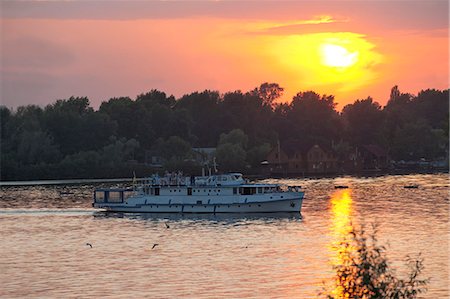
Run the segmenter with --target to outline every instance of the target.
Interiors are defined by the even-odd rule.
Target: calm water
[[[425,298],[449,298],[449,292],[449,182],[447,174],[431,175],[388,176],[373,178],[297,179],[267,181],[303,186],[306,192],[301,218],[295,215],[212,215],[182,216],[176,215],[108,214],[94,211],[91,206],[92,185],[23,187],[2,187],[0,205],[0,297],[7,298],[25,297],[56,298],[86,297],[141,298],[314,298],[320,292],[323,282],[333,277],[332,266],[338,255],[333,246],[346,234],[350,222],[379,223],[379,243],[388,244],[388,258],[401,276],[406,270],[403,261],[408,254],[414,256],[420,252],[425,259],[425,276],[431,278]],[[419,184],[419,189],[404,189],[404,185]],[[334,189],[334,185],[349,185],[349,189]],[[88,241],[94,248],[85,245]],[[154,243],[160,244],[152,250]]]

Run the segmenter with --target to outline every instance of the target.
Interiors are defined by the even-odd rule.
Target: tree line
[[[101,103],[99,110],[93,110],[87,97],[73,97],[59,100],[43,108],[35,105],[21,106],[14,110],[0,105],[1,163],[1,180],[109,177],[128,177],[135,173],[139,175],[148,175],[150,170],[144,163],[152,155],[164,157],[164,169],[183,169],[195,173],[201,166],[192,159],[192,147],[217,147],[216,156],[221,170],[252,172],[256,170],[269,151],[280,143],[292,141],[308,144],[316,142],[336,144],[342,155],[355,147],[367,144],[377,144],[386,149],[392,159],[405,161],[424,159],[431,160],[445,157],[448,152],[449,120],[449,90],[425,89],[416,95],[401,92],[397,86],[393,87],[387,104],[382,107],[370,97],[356,100],[338,112],[333,95],[321,95],[313,91],[298,92],[289,103],[276,103],[283,93],[283,88],[275,83],[264,83],[249,92],[234,91],[221,94],[216,91],[193,92],[177,99],[156,89],[139,95],[134,99],[127,97],[112,98]]]

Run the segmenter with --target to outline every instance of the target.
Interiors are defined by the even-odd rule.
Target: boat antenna
[[[132,180],[133,185],[133,189],[137,188],[136,187],[136,175],[134,170],[133,173],[133,182]]]
[[[217,167],[216,161],[216,157],[213,158],[213,165],[215,174],[216,173],[218,172]]]

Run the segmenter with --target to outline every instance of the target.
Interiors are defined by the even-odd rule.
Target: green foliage
[[[335,109],[334,96],[321,95],[311,91],[306,92],[300,92],[294,97],[286,116],[292,125],[289,131],[291,135],[303,137],[313,141],[322,140],[337,140],[341,131],[341,125],[337,111]]]
[[[407,123],[401,128],[397,128],[394,137],[392,144],[392,154],[395,159],[400,160],[418,160],[424,158],[433,158],[442,157],[445,153],[445,148],[448,147],[448,139],[443,130],[437,130],[433,128],[423,120],[419,120],[418,122],[411,123]]]
[[[240,129],[235,129],[226,134],[225,133],[221,134],[216,151],[217,162],[219,163],[219,169],[226,171],[242,171],[246,165],[246,157],[247,155],[245,149],[247,148],[248,140],[248,136]]]
[[[65,155],[76,153],[82,151],[97,149],[107,144],[110,137],[115,134],[116,124],[106,115],[99,112],[95,112],[89,106],[89,100],[85,98],[72,97],[66,100],[57,100],[54,104],[46,106],[43,117],[42,126],[53,136],[55,143],[59,144],[61,153]]]
[[[344,127],[348,137],[354,145],[377,144],[381,144],[381,139],[380,141],[383,119],[383,114],[380,105],[370,97],[363,100],[358,100],[351,104],[345,106],[342,111],[342,115],[344,122]]]
[[[114,137],[111,138],[111,143],[104,147],[102,151],[102,159],[104,165],[109,165],[113,167],[118,164],[125,162],[128,160],[134,160],[135,153],[139,148],[139,144],[135,139],[126,140],[125,138],[117,139]]]
[[[179,160],[175,158],[173,158],[165,162],[164,167],[167,171],[172,172],[176,172],[181,171],[186,174],[197,174],[201,173],[201,166],[197,163],[195,161],[189,160]]]
[[[269,143],[263,143],[263,144],[256,146],[252,147],[247,153],[247,160],[251,167],[256,168],[260,167],[261,166],[261,162],[265,160],[271,149],[271,147]]]
[[[386,248],[378,244],[376,226],[373,226],[373,231],[369,234],[363,226],[359,228],[353,226],[347,237],[338,244],[335,249],[338,253],[341,262],[334,267],[335,272],[334,283],[330,286],[325,286],[323,294],[328,299],[341,298],[364,298],[368,299],[383,298],[402,299],[400,298],[410,299],[417,298],[418,295],[426,291],[427,279],[419,279],[420,275],[424,268],[422,258],[414,259],[407,257],[406,262],[410,271],[408,277],[405,279],[398,278],[394,270],[390,267],[389,262],[386,256]]]
[[[167,160],[174,159],[180,161],[188,158],[191,152],[191,146],[188,142],[177,136],[170,136],[166,141],[159,139],[156,146],[156,153]]]
[[[192,92],[177,99],[155,89],[139,95],[134,99],[127,97],[112,98],[102,103],[98,111],[94,111],[86,97],[73,97],[58,100],[44,108],[33,105],[18,107],[16,111],[0,106],[0,135],[1,179],[19,179],[60,178],[77,174],[77,167],[83,167],[104,177],[123,174],[138,168],[136,161],[145,170],[144,159],[151,151],[165,158],[167,166],[191,160],[190,147],[217,147],[220,171],[235,170],[255,171],[271,146],[291,140],[298,140],[305,143],[320,142],[326,145],[340,141],[345,147],[337,148],[339,157],[343,159],[357,146],[374,143],[386,148],[391,158],[404,160],[435,159],[446,157],[449,145],[448,135],[449,129],[449,91],[429,89],[421,91],[417,96],[401,92],[397,86],[392,88],[389,101],[383,109],[369,97],[344,107],[342,114],[337,113],[333,96],[320,95],[312,91],[299,92],[290,103],[276,103],[284,89],[275,83],[264,83],[248,92],[234,91],[222,95],[215,91]]]
[[[20,134],[19,141],[17,151],[17,159],[24,164],[38,164],[43,162],[48,163],[59,161],[61,155],[59,149],[54,143],[52,137],[46,133],[41,131],[25,131]]]
[[[217,161],[219,165],[219,168],[223,171],[240,171],[245,168],[246,162],[246,153],[240,144],[227,143],[223,143],[217,147],[216,152]]]
[[[196,92],[186,95],[185,95],[178,100],[175,105],[175,110],[181,109],[185,109],[188,113],[193,121],[191,132],[195,135],[200,145],[205,147],[212,146],[216,146],[217,138],[222,131],[220,121],[222,112],[220,109],[220,96],[218,92],[206,90],[200,93]]]
[[[240,129],[235,129],[226,134],[224,133],[220,135],[220,139],[219,140],[218,145],[220,145],[228,143],[235,145],[239,145],[242,149],[246,149],[247,148],[248,140],[248,136]]]
[[[266,82],[262,84],[261,84],[259,88],[255,88],[252,93],[257,96],[262,100],[262,104],[269,107],[273,107],[274,105],[274,101],[281,97],[283,95],[284,89],[285,88],[280,87],[279,84],[275,83],[271,83]]]

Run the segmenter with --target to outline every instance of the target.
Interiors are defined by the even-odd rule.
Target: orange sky
[[[415,93],[426,88],[449,88],[448,31],[448,1],[324,1],[268,2],[238,2],[224,1],[202,2],[103,2],[99,1],[37,2],[2,2],[1,67],[1,103],[9,107],[30,104],[44,105],[69,96],[88,96],[94,108],[111,97],[126,96],[133,98],[138,94],[153,89],[158,89],[177,97],[190,92],[209,89],[223,92],[237,90],[247,91],[266,81],[279,83],[286,91],[283,100],[288,101],[298,92],[308,90],[335,95],[339,107],[370,95],[381,104],[385,104],[392,86],[399,85],[401,91]]]

